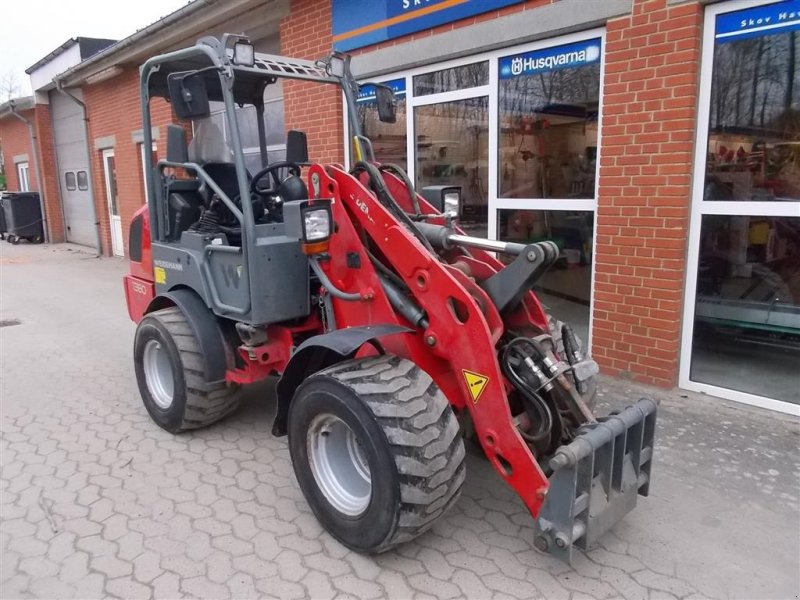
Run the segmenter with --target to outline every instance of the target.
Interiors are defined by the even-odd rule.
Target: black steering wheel
[[[255,174],[252,178],[250,186],[251,193],[262,195],[276,195],[281,184],[277,171],[280,169],[287,169],[292,174],[298,177],[301,175],[301,169],[299,165],[293,162],[285,161],[278,161],[269,165]],[[257,184],[268,174],[272,176],[273,186],[267,188],[261,187]]]

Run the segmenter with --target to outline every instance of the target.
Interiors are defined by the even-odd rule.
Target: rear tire
[[[213,424],[233,412],[238,406],[239,401],[238,386],[221,383],[208,384],[202,350],[187,319],[178,307],[171,307],[148,314],[138,325],[134,343],[134,363],[137,381],[144,404],[152,419],[162,428],[173,433],[204,427]]]
[[[465,477],[464,450],[457,420],[447,400],[428,374],[406,359],[388,356],[346,361],[311,376],[297,389],[290,407],[288,423],[289,446],[294,470],[302,491],[317,518],[329,533],[346,546],[359,552],[378,553],[416,537],[426,530],[457,501]]]

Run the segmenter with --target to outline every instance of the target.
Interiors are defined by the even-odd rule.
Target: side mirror
[[[300,165],[309,164],[308,153],[308,147],[307,136],[305,132],[296,130],[290,130],[287,135],[286,154],[286,161]]]
[[[174,124],[170,124],[167,128],[167,142],[166,161],[174,163],[184,163],[188,162],[188,148],[186,140],[186,132],[182,126]]]
[[[394,93],[391,87],[381,84],[375,84],[376,98],[378,110],[379,120],[385,123],[396,123],[396,113]]]
[[[173,109],[179,119],[189,119],[206,117],[210,114],[209,101],[205,81],[200,74],[192,73],[173,73],[168,75],[168,88]]]

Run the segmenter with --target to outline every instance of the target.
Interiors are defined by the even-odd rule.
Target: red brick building
[[[191,44],[200,36],[228,31],[249,34],[258,51],[315,59],[338,49],[351,53],[353,70],[360,79],[386,82],[396,91],[398,123],[381,125],[367,97],[358,113],[381,161],[403,164],[418,186],[442,184],[462,186],[462,226],[473,234],[519,241],[555,239],[563,252],[559,263],[541,280],[537,291],[558,317],[574,322],[606,373],[666,387],[675,385],[797,414],[800,398],[800,206],[800,1],[738,0],[715,2],[692,0],[503,0],[452,2],[441,0],[236,0],[232,2],[194,2],[131,36],[34,84],[38,102],[47,89],[72,90],[85,114],[84,167],[74,167],[76,194],[83,176],[103,253],[124,254],[129,218],[145,199],[142,172],[148,161],[158,159],[166,124],[175,120],[166,102],[154,109],[154,149],[142,148],[137,67],[150,55]],[[270,91],[269,159],[282,156],[284,130],[306,130],[313,160],[348,164],[346,121],[339,92],[292,81]],[[36,108],[41,153],[59,144],[56,118],[39,114],[70,111],[41,101]],[[47,207],[66,192],[68,171],[43,160]],[[61,222],[54,214],[49,227],[58,240]],[[72,234],[67,210],[66,238]]]

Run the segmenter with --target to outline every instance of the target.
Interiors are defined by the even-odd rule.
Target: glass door
[[[106,189],[107,202],[109,214],[110,233],[111,237],[112,254],[116,256],[124,256],[124,246],[121,219],[119,211],[118,193],[115,164],[114,149],[103,150],[102,156]]]
[[[525,243],[554,240],[560,249],[559,259],[536,284],[535,291],[555,319],[570,323],[578,336],[587,344],[590,339],[594,239],[602,66],[602,33],[588,38],[572,36],[557,44],[550,41],[500,56],[497,63],[497,111],[496,192],[491,203],[490,235],[504,240]]]
[[[725,4],[708,8],[705,22],[688,271],[681,362],[681,386],[800,415],[800,169],[800,16],[800,1],[794,0],[769,4],[739,3],[735,12]]]
[[[468,235],[486,237],[488,232],[489,98],[488,90],[489,76],[489,61],[481,61],[412,76],[413,96],[411,103],[413,110],[413,178],[418,189],[434,185],[449,185],[462,187],[462,204],[460,210],[460,225]]]

